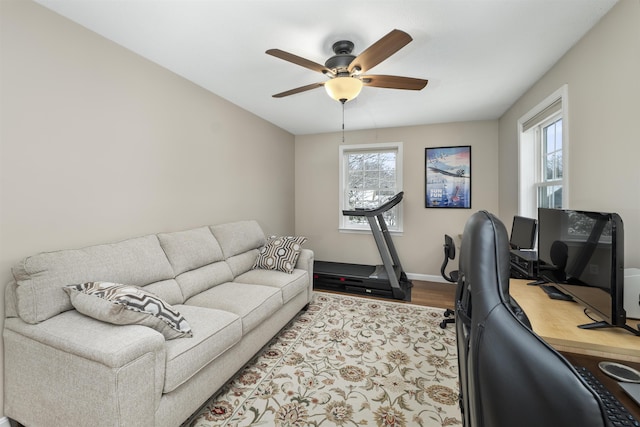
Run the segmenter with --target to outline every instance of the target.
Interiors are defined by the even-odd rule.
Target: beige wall
[[[294,233],[294,136],[114,44],[29,1],[1,0],[2,56],[1,75],[0,252],[0,289],[10,280],[10,266],[23,257],[34,253],[106,242],[162,231],[168,231],[255,217],[269,233]],[[0,319],[4,318],[4,292],[0,292]]]
[[[345,138],[345,144],[389,142],[403,142],[404,163],[404,234],[393,239],[405,271],[410,274],[427,275],[438,278],[443,255],[444,234],[459,235],[467,219],[474,210],[486,209],[494,212],[498,210],[497,176],[498,164],[498,121],[481,121],[347,132]],[[315,252],[318,260],[368,264],[380,264],[381,260],[371,233],[359,234],[339,232],[338,179],[339,146],[342,141],[341,133],[297,136],[295,157],[296,169],[296,233],[309,237],[309,245]],[[472,145],[472,209],[437,209],[424,207],[424,153],[426,147]]]
[[[625,267],[640,267],[640,133],[638,129],[640,114],[640,0],[622,0],[539,81],[504,114],[499,123],[500,141],[500,217],[509,220],[518,210],[517,188],[518,160],[516,123],[519,118],[564,84],[568,84],[569,120],[568,166],[569,176],[569,208],[602,211],[612,211],[620,214],[625,224]]]
[[[338,147],[341,134],[296,136],[294,158],[294,137],[198,87],[31,2],[20,0],[0,0],[2,57],[0,107],[0,284],[10,279],[10,266],[19,259],[35,252],[88,245],[135,236],[245,218],[257,218],[268,232],[305,234],[318,259],[362,263],[379,263],[373,236],[337,232]],[[517,119],[564,83],[569,83],[571,207],[618,211],[626,222],[626,265],[640,267],[640,199],[638,195],[640,138],[637,129],[640,93],[640,0],[623,0],[498,121],[453,123],[346,133],[346,144],[402,141],[404,145],[404,236],[393,237],[407,273],[438,277],[443,235],[460,233],[468,215],[481,208],[496,212],[508,223],[517,210]],[[424,148],[446,145],[472,145],[473,203],[472,210],[424,209]],[[4,303],[0,292],[0,320],[3,316]]]

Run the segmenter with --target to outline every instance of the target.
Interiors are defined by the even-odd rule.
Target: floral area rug
[[[235,426],[440,426],[461,425],[458,403],[458,375],[455,334],[454,328],[439,328],[444,310],[407,304],[316,292],[308,310],[299,314],[231,380],[185,425],[190,427]]]

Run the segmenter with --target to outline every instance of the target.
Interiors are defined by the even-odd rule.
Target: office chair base
[[[455,318],[448,318],[455,313],[454,311],[450,309],[446,309],[444,313],[444,317],[447,317],[447,319],[441,320],[443,321],[439,324],[442,329],[446,329],[447,324],[455,323]]]

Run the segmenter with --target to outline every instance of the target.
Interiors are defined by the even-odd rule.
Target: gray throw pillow
[[[293,272],[303,244],[307,239],[306,237],[294,236],[272,236],[263,247],[260,248],[258,256],[254,264],[253,268],[282,271],[290,274]]]
[[[186,319],[172,306],[155,295],[144,290],[140,287],[106,282],[89,282],[85,283],[67,286],[63,289],[69,294],[72,304],[78,312],[102,321],[118,325],[126,325],[135,324],[150,327],[162,333],[166,340],[183,337],[192,337],[192,331]]]

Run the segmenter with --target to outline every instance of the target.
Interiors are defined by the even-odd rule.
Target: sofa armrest
[[[308,302],[311,302],[313,287],[313,281],[314,259],[314,252],[310,249],[302,249],[296,264],[295,268],[307,270],[309,279]]]
[[[128,425],[134,420],[143,420],[152,426],[163,388],[165,364],[165,340],[160,333],[142,326],[117,326],[95,320],[72,310],[56,316],[36,325],[28,324],[17,318],[6,318],[4,331],[5,391],[5,414],[25,425]],[[38,411],[44,401],[51,403],[45,411]]]

